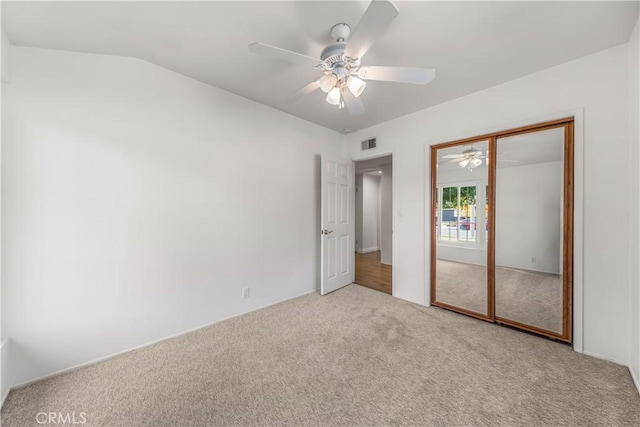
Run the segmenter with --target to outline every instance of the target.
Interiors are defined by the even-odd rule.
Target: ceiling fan
[[[320,88],[323,92],[327,93],[326,102],[336,106],[340,109],[346,107],[352,115],[361,114],[365,109],[360,97],[366,86],[365,80],[418,84],[423,85],[432,81],[435,77],[435,69],[383,66],[361,66],[362,58],[377,39],[397,16],[399,12],[396,6],[388,0],[373,0],[353,32],[347,23],[338,23],[331,28],[331,36],[334,42],[323,49],[319,59],[292,51],[258,42],[251,43],[248,47],[251,52],[271,58],[306,64],[323,72],[322,76],[294,93],[294,98],[309,94]]]
[[[450,162],[457,162],[460,167],[471,170],[481,165],[483,162],[488,164],[489,151],[484,152],[480,149],[477,149],[472,146],[470,148],[466,149],[460,153],[453,153],[442,156],[442,159],[451,159]],[[501,158],[496,161],[503,162],[509,162],[518,163],[518,160],[503,159]]]
[[[471,148],[466,149],[460,153],[447,154],[441,157],[444,159],[451,159],[452,162],[456,162],[463,168],[468,167],[470,170],[482,164],[484,159],[488,159],[488,156],[484,154],[483,150],[476,149],[472,146]]]

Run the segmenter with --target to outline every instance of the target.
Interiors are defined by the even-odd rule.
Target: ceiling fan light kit
[[[338,87],[334,87],[327,93],[326,102],[333,105],[339,105],[341,101],[341,93],[339,88]]]
[[[319,80],[320,88],[323,92],[328,93],[335,87],[338,81],[337,77],[335,74],[331,73],[327,73]]]
[[[461,168],[468,168],[469,171],[473,171],[473,169],[481,165],[482,164],[482,160],[478,158],[470,158],[468,159],[464,159],[462,160],[458,163]]]
[[[305,95],[313,92],[319,88],[328,95],[324,98],[329,104],[338,106],[339,109],[346,107],[352,115],[361,114],[365,109],[360,97],[368,84],[364,80],[372,80],[425,85],[435,79],[435,71],[431,69],[378,66],[360,67],[362,57],[397,16],[399,12],[396,6],[388,0],[374,0],[370,4],[354,31],[345,23],[335,24],[329,31],[334,42],[322,49],[320,60],[292,51],[256,42],[249,44],[249,50],[254,53],[269,57],[292,62],[310,64],[314,63],[313,68],[324,71],[324,75],[296,92],[297,95]]]
[[[359,78],[354,76],[350,76],[347,80],[347,86],[348,88],[355,97],[359,97],[362,93],[364,90],[366,86],[366,82],[365,82]]]
[[[457,162],[461,168],[467,168],[471,171],[478,166],[482,165],[484,159],[488,159],[488,150],[486,155],[480,150],[476,149],[472,146],[471,148],[465,150],[458,154],[448,154],[441,157],[444,159],[453,159],[450,161]]]

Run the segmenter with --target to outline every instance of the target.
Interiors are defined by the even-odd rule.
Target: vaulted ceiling
[[[310,66],[263,58],[248,51],[247,44],[259,41],[315,57],[332,41],[329,32],[334,24],[344,22],[355,28],[368,5],[369,1],[199,2],[2,2],[2,28],[14,45],[136,57],[337,131],[358,130],[484,89],[627,41],[638,18],[638,2],[456,2],[396,1],[400,15],[378,39],[363,59],[363,65],[385,65],[433,68],[437,70],[436,80],[425,86],[370,81],[362,97],[367,111],[356,117],[324,101],[325,94],[319,90],[295,102],[287,99],[289,95],[322,75]]]

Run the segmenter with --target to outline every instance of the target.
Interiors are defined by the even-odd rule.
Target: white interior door
[[[355,279],[354,266],[355,237],[354,208],[355,194],[353,189],[355,175],[352,160],[331,160],[323,157],[322,161],[321,184],[321,232],[322,236],[321,251],[321,294],[324,295],[352,283]]]

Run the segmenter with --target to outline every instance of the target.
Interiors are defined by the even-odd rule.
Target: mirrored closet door
[[[560,120],[433,146],[431,153],[432,207],[431,254],[431,301],[433,305],[489,321],[512,326],[567,342],[572,341],[573,223],[573,118]]]
[[[434,170],[435,194],[434,201],[434,239],[435,267],[432,271],[435,279],[435,285],[432,296],[443,308],[453,308],[476,317],[489,318],[489,304],[490,298],[487,287],[488,271],[487,265],[488,215],[487,191],[488,185],[488,161],[489,139],[459,144],[438,148]]]

